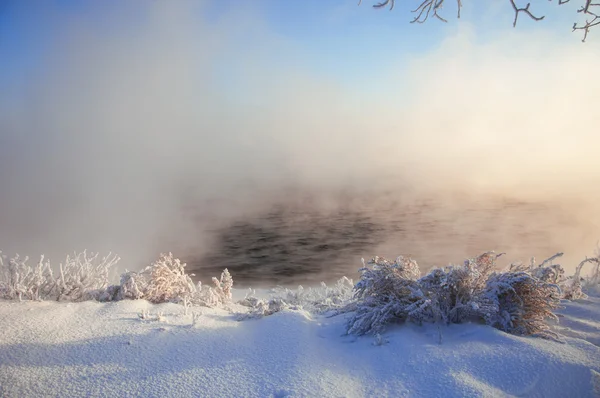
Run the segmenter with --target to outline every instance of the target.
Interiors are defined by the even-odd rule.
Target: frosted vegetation
[[[259,297],[251,289],[243,299],[234,303],[232,297],[233,279],[226,268],[218,279],[213,277],[209,285],[195,284],[185,270],[186,265],[169,253],[160,255],[156,261],[139,272],[127,271],[121,275],[119,284],[109,284],[109,275],[112,268],[120,259],[112,253],[105,257],[85,252],[66,257],[54,272],[49,260],[42,256],[36,265],[29,265],[27,257],[16,256],[9,258],[0,252],[0,297],[8,300],[105,301],[118,301],[128,299],[142,299],[156,304],[169,302],[183,304],[185,313],[192,307],[223,308],[235,313],[239,320],[259,318],[287,309],[298,310],[329,316],[348,314],[347,333],[359,335],[370,334],[379,335],[391,324],[406,322],[448,324],[469,322],[480,322],[514,335],[535,335],[547,338],[559,339],[558,335],[550,330],[547,319],[557,319],[554,311],[563,299],[571,300],[585,298],[584,290],[597,290],[600,285],[600,254],[584,260],[577,266],[575,274],[567,277],[562,266],[553,262],[563,254],[561,252],[537,264],[533,257],[528,264],[512,263],[508,270],[497,271],[496,261],[502,254],[488,252],[457,265],[434,269],[423,276],[416,261],[402,256],[393,261],[376,256],[360,269],[360,280],[355,284],[345,276],[332,286],[322,283],[320,287],[306,289],[301,286],[294,290],[278,287],[270,291],[269,297]],[[590,275],[582,278],[582,269],[587,264],[593,267]]]

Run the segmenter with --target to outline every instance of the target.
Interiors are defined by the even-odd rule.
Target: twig
[[[515,12],[514,22],[513,23],[513,27],[516,27],[519,13],[523,12],[527,15],[532,19],[536,21],[544,20],[545,16],[537,17],[534,15],[529,11],[530,3],[526,3],[528,4],[523,8],[518,8],[515,2],[515,0],[509,0]]]
[[[580,273],[581,270],[584,264],[589,262],[591,263],[593,262],[600,265],[600,259],[597,257],[587,258],[586,256],[586,259],[580,262],[576,269],[575,276],[577,278],[579,277]]]
[[[421,2],[412,12],[417,15],[409,22],[422,24],[432,16],[444,22],[448,21],[438,13],[443,7],[445,0],[421,0]],[[600,3],[593,3],[592,0],[584,0],[584,5],[576,12],[588,15],[594,18],[586,20],[585,24],[581,25],[576,22],[573,26],[572,31],[581,30],[584,32],[583,42],[585,42],[588,34],[591,28],[600,24],[600,15],[592,11],[593,7],[600,6]],[[534,21],[542,21],[546,16],[535,16],[530,9],[531,2],[524,7],[518,7],[515,0],[509,0],[514,12],[513,27],[516,27],[518,19],[520,13],[524,13]],[[390,11],[394,9],[395,4],[395,0],[383,0],[380,2],[372,5],[373,8],[380,8],[389,7]],[[457,8],[457,18],[461,17],[462,0],[456,0]],[[564,5],[572,0],[558,0],[558,5]],[[361,5],[362,0],[358,0],[358,5]]]
[[[539,264],[538,268],[542,268],[546,263],[551,262],[555,259],[559,257],[562,257],[564,253],[562,252],[558,252],[560,253],[557,253],[543,261]]]

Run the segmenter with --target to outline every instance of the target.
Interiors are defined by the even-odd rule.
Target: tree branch
[[[446,0],[419,0],[422,2],[411,12],[417,15],[409,22],[422,24],[432,16],[444,22],[448,21],[439,14]],[[580,30],[584,32],[584,36],[582,41],[585,42],[590,29],[600,24],[600,11],[595,11],[595,7],[600,7],[600,3],[593,3],[593,0],[579,0],[585,2],[577,12],[591,16],[591,19],[586,20],[585,24],[574,23],[572,31]],[[531,3],[527,3],[526,7],[518,7],[515,0],[509,0],[514,12],[513,27],[516,27],[520,13],[524,13],[530,18],[535,21],[542,21],[546,16],[536,16],[530,9]],[[395,7],[395,0],[381,0],[381,2],[372,5],[373,8],[380,8],[389,7],[390,11]],[[461,17],[462,0],[456,0],[457,8],[457,18]],[[558,5],[564,5],[572,0],[558,0]],[[359,0],[358,4],[362,4],[362,0]]]
[[[513,23],[513,27],[516,27],[519,13],[523,12],[527,15],[532,19],[536,21],[544,20],[545,16],[537,17],[534,15],[529,11],[530,3],[526,3],[528,4],[523,8],[518,8],[515,2],[515,0],[509,0],[515,12],[514,22]]]
[[[592,0],[586,0],[585,5],[580,8],[577,12],[593,16],[594,18],[590,20],[586,20],[586,23],[582,26],[574,23],[573,27],[573,31],[580,30],[584,30],[584,36],[581,42],[585,42],[590,29],[591,28],[600,24],[600,16],[594,12],[593,12],[591,7],[596,7],[600,6],[600,3],[592,3]]]

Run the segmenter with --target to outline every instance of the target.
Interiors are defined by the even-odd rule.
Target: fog
[[[304,57],[306,49],[272,31],[260,16],[245,9],[210,18],[199,4],[147,2],[144,9],[125,4],[79,18],[67,12],[38,8],[36,13],[24,6],[13,13],[23,31],[33,31],[23,44],[41,46],[38,56],[18,94],[0,94],[0,248],[10,253],[47,254],[54,260],[73,250],[114,251],[123,257],[123,267],[134,269],[167,250],[191,258],[201,256],[213,242],[210,230],[241,218],[268,211],[276,203],[291,202],[329,213],[339,205],[339,195],[361,198],[360,206],[386,206],[390,197],[407,206],[433,198],[444,204],[434,212],[436,218],[448,218],[465,206],[503,200],[544,203],[543,216],[519,221],[524,225],[545,219],[550,247],[570,253],[569,261],[591,254],[600,235],[600,168],[598,124],[600,52],[596,42],[580,45],[558,40],[552,34],[508,32],[482,44],[467,23],[433,50],[403,57],[378,71],[365,71],[364,81],[355,88],[311,67]],[[476,247],[477,252],[493,249],[509,252],[524,239],[503,228],[504,217],[498,216],[482,227],[501,231],[502,247]],[[443,247],[431,247],[456,262],[468,246],[456,229]],[[360,90],[370,79],[386,86],[385,91],[364,93]],[[9,50],[4,49],[3,62],[11,62]],[[413,237],[414,244],[429,244]],[[554,253],[530,253],[539,257]]]

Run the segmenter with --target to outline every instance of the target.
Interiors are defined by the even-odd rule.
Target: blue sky
[[[372,2],[367,0],[359,7],[355,0],[339,0],[335,1],[313,0],[295,1],[273,0],[242,2],[234,0],[221,0],[212,2],[197,2],[197,19],[213,23],[233,12],[251,15],[262,23],[267,31],[294,45],[301,54],[306,67],[348,83],[361,83],[371,74],[391,63],[433,50],[446,38],[462,27],[471,26],[476,31],[476,39],[484,42],[511,28],[512,12],[509,4],[496,2],[490,6],[488,2],[465,1],[460,21],[456,19],[452,1],[444,12],[450,23],[445,24],[433,19],[422,25],[409,23],[412,16],[409,10],[413,2],[399,0],[394,11],[370,8]],[[37,2],[3,0],[0,12],[0,82],[3,91],[19,86],[32,68],[39,68],[40,59],[61,28],[46,18],[49,13],[60,15],[66,20],[91,25],[109,35],[116,20],[126,17],[134,32],[137,17],[142,18],[144,1],[121,2],[116,0],[102,1],[84,1],[60,0]],[[553,32],[559,37],[569,37],[571,24],[576,16],[573,6],[567,5],[560,8],[554,3],[543,2],[535,6],[538,11],[547,15],[546,20],[537,24],[523,17],[517,29],[524,35],[532,30]],[[260,47],[260,42],[252,42],[252,33],[247,36],[240,35],[239,40],[245,47]],[[123,7],[129,11],[123,14]]]

